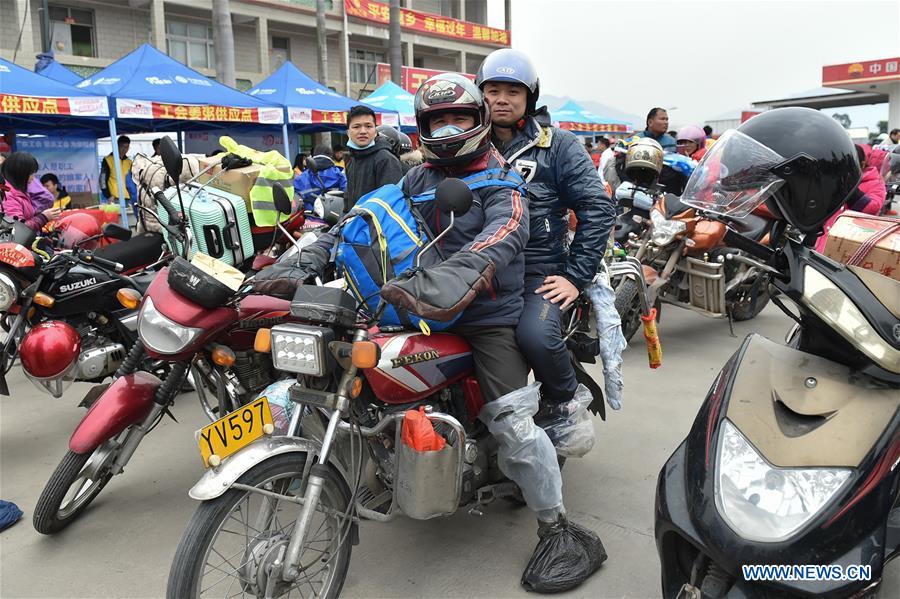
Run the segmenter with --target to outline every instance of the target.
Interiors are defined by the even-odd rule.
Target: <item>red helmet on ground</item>
[[[78,243],[87,238],[99,235],[101,231],[100,226],[96,219],[87,214],[81,213],[73,213],[64,216],[57,221],[55,229],[61,232],[61,240],[63,247],[71,249]],[[86,249],[92,249],[97,245],[97,242],[91,242],[82,246]]]
[[[77,330],[69,324],[59,321],[49,321],[38,324],[23,337],[19,353],[24,372],[29,379],[38,387],[49,392],[55,397],[60,397],[65,389],[74,381],[74,373],[78,358],[81,352],[82,340]]]
[[[472,81],[457,73],[443,73],[434,76],[425,81],[416,93],[414,103],[421,151],[429,163],[440,166],[448,166],[465,164],[484,154],[489,150],[491,141],[491,122],[490,113],[481,91]],[[454,126],[441,127],[437,132],[430,131],[430,119],[437,114],[450,113],[469,113],[476,119],[473,127],[464,131]]]

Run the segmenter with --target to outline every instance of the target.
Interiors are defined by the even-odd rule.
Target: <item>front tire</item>
[[[264,596],[268,569],[286,545],[300,506],[284,500],[274,500],[262,495],[238,489],[231,489],[215,499],[203,502],[191,518],[176,551],[168,579],[167,598],[172,599],[231,596],[238,588],[251,595]],[[333,599],[339,596],[348,572],[352,545],[348,518],[341,520],[337,514],[347,514],[350,498],[349,489],[334,468],[329,468],[316,512],[300,554],[300,578],[292,585],[279,583],[272,596],[282,596],[299,587],[303,595]],[[306,487],[301,480],[307,455],[290,452],[267,459],[244,474],[237,482],[250,486],[266,488],[280,494],[301,496]],[[260,513],[264,508],[275,515],[260,527]],[[331,533],[331,538],[321,539],[321,530],[327,524]],[[315,583],[320,572],[325,572],[317,588]],[[311,588],[314,595],[305,595]],[[321,525],[316,519],[323,516]],[[212,582],[203,580],[208,575]],[[233,530],[243,528],[244,533]],[[209,561],[222,563],[211,565]]]
[[[753,286],[757,284],[756,279],[740,286],[736,291],[733,302],[731,304],[731,315],[734,321],[740,322],[750,320],[756,317],[763,310],[770,300],[770,296],[767,279],[762,281],[758,285],[758,289],[754,302],[753,291]]]
[[[68,451],[50,478],[38,501],[33,514],[33,526],[37,532],[48,535],[56,533],[73,523],[103,489],[112,476],[109,466],[112,462],[108,444],[104,444],[89,454],[79,454]]]
[[[640,290],[637,282],[629,278],[625,278],[615,290],[615,308],[621,319],[622,333],[628,343],[641,327],[641,315]]]

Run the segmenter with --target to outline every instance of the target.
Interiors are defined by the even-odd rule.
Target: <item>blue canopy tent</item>
[[[30,131],[41,131],[63,127],[78,127],[98,132],[106,129],[109,116],[107,98],[42,76],[5,60],[0,59],[0,129],[24,129]]]
[[[56,81],[70,85],[75,85],[82,81],[83,78],[63,65],[55,61],[52,54],[43,54],[39,55],[39,60],[35,66],[35,72]]]
[[[372,106],[388,110],[396,111],[399,115],[401,132],[414,134],[417,130],[414,105],[414,95],[391,81],[387,81],[365,98],[365,102]]]
[[[145,44],[78,84],[77,88],[109,97],[109,134],[113,144],[118,136],[117,121],[125,131],[163,131],[219,128],[250,125],[282,126],[284,119],[283,108],[241,92],[206,77],[147,44]],[[118,152],[113,152],[119,189],[124,189]],[[127,214],[124,200],[120,200],[124,220]]]
[[[270,76],[248,91],[249,95],[269,101],[283,107],[285,113],[284,132],[286,148],[288,127],[300,132],[335,131],[346,129],[347,112],[354,106],[366,103],[343,96],[308,76],[288,60]],[[399,117],[396,111],[370,105],[380,124],[399,125]]]
[[[578,135],[591,136],[614,133],[623,134],[630,131],[630,124],[610,119],[604,119],[586,110],[572,99],[550,114],[554,124],[562,129],[568,130]]]

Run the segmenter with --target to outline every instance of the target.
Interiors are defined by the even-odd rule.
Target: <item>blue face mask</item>
[[[351,140],[347,140],[349,141],[347,143],[350,148],[357,150],[361,150],[365,149],[370,148],[375,145],[375,139],[374,139],[366,146],[360,146],[355,143]]]
[[[445,125],[431,132],[431,138],[434,139],[448,137],[460,134],[465,132],[465,130],[455,125]]]

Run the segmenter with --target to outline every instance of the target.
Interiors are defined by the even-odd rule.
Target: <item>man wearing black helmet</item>
[[[545,426],[557,420],[578,390],[578,382],[562,335],[561,314],[593,280],[605,252],[608,238],[615,219],[615,209],[584,146],[574,134],[552,127],[545,107],[537,109],[539,82],[535,69],[526,55],[514,49],[501,49],[490,54],[481,65],[476,80],[491,108],[494,144],[527,181],[530,216],[530,237],[526,252],[525,306],[517,330],[517,340],[542,387],[541,391],[545,404],[536,420]],[[568,210],[575,212],[577,225],[571,245],[567,244]]]

